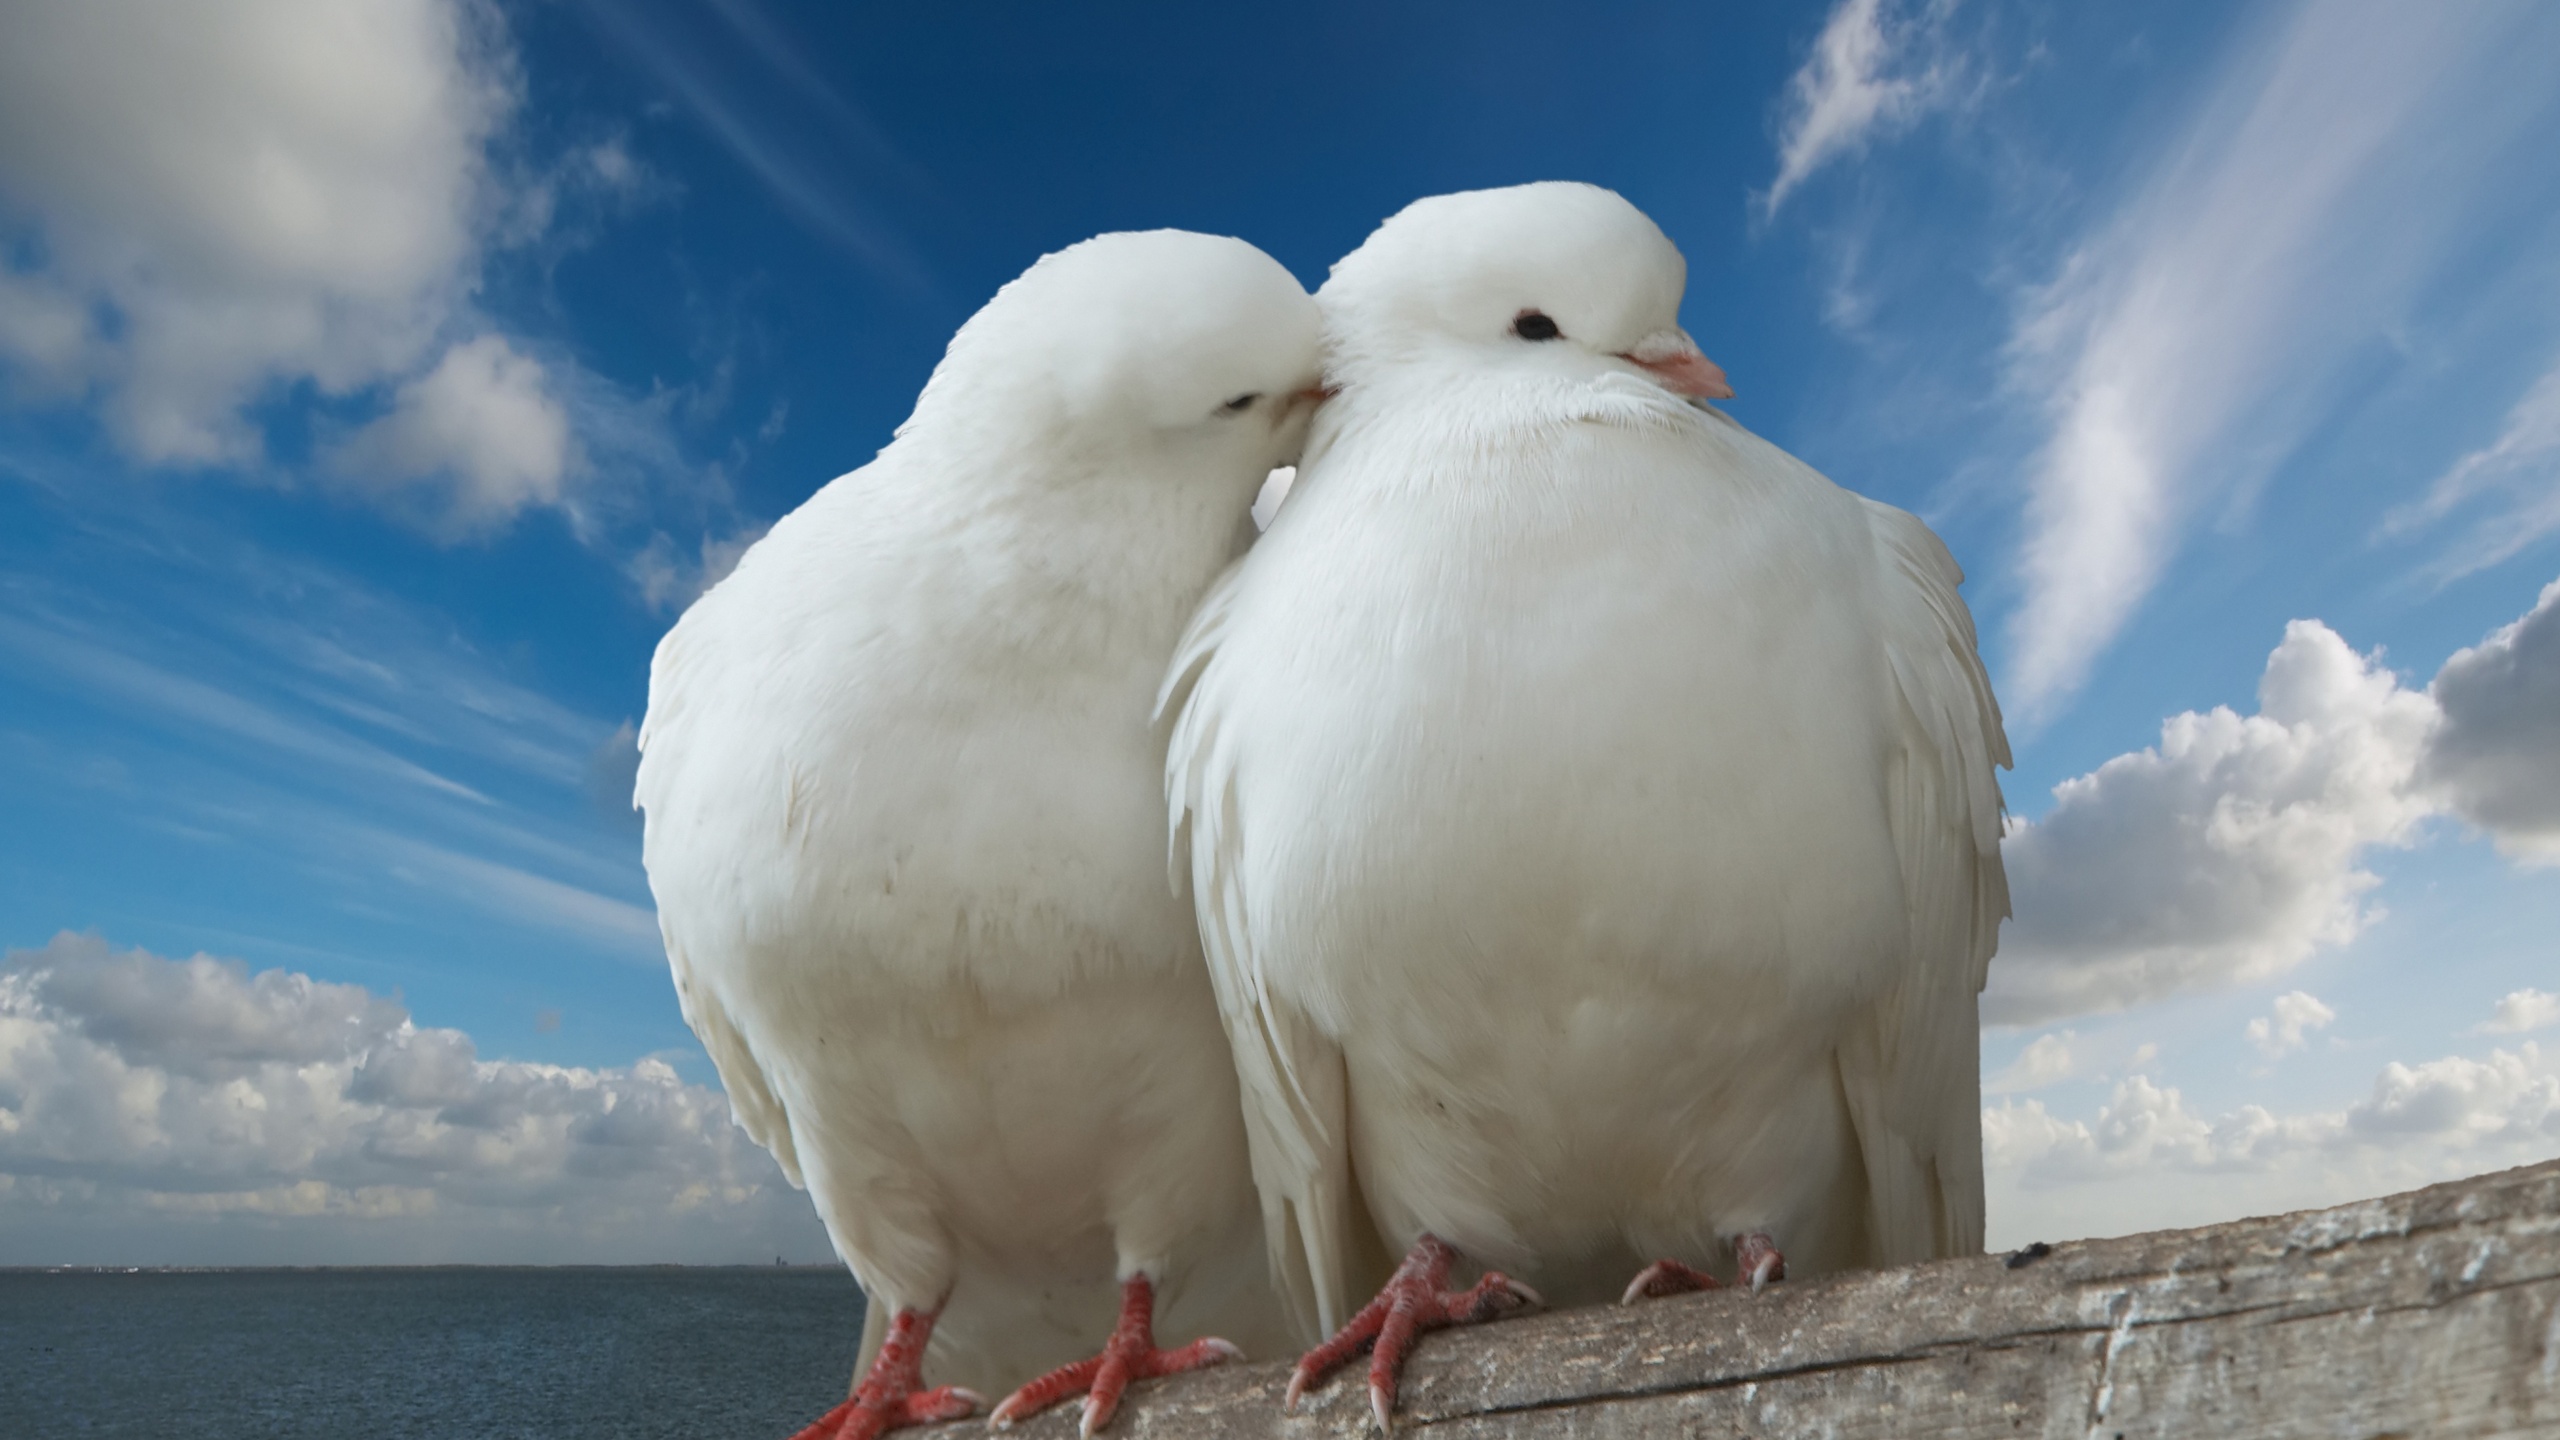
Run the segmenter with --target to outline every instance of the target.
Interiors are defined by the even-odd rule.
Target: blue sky
[[[0,25],[0,795],[0,1205],[0,1261],[823,1255],[815,1222],[727,1126],[666,980],[623,789],[651,646],[686,600],[774,518],[886,441],[956,323],[1039,254],[1102,230],[1173,225],[1248,237],[1313,284],[1382,217],[1421,194],[1551,177],[1610,184],[1655,216],[1690,259],[1686,325],[1736,381],[1735,415],[1849,486],[1924,514],[1959,557],[2012,728],[2020,915],[1997,962],[1985,1044],[1995,1243],[2320,1203],[2560,1152],[2560,596],[2560,229],[2559,14],[2533,4],[2089,7],[1996,1],[1412,9],[1114,7],[1110,17],[1015,8],[244,0],[209,19],[121,1],[17,7]],[[181,1103],[267,1116],[236,1131]]]

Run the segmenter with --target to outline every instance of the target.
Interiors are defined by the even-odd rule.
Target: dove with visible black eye
[[[1546,1296],[1564,1303],[1692,1289],[1726,1266],[1755,1288],[1779,1276],[1978,1251],[1983,1227],[1976,999],[2006,902],[1995,769],[2009,758],[1951,558],[1918,519],[1845,491],[1705,403],[1733,390],[1677,322],[1686,268],[1667,236],[1623,198],[1592,186],[1547,184],[1424,199],[1383,224],[1323,286],[1328,388],[1294,491],[1253,551],[1204,603],[1168,674],[1178,714],[1166,782],[1241,1080],[1270,1246],[1289,1300],[1338,1334],[1302,1361],[1289,1396],[1367,1348],[1373,1409],[1386,1426],[1401,1358],[1420,1328],[1496,1317]],[[1469,1290],[1443,1290],[1460,1257],[1493,1268]],[[1367,1309],[1384,1254],[1411,1247]]]

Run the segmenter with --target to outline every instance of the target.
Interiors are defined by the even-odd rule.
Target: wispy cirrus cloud
[[[496,860],[376,832],[372,840],[399,876],[413,879],[508,920],[575,935],[657,968],[665,959],[654,910]]]
[[[267,875],[295,875],[312,905],[486,922],[542,935],[545,948],[657,963],[662,951],[628,828],[599,826],[586,793],[592,757],[615,727],[536,691],[436,618],[322,567],[181,527],[164,530],[121,510],[115,530],[82,528],[80,505],[107,503],[98,497],[66,497],[73,507],[44,532],[41,555],[0,592],[0,684],[80,711],[80,733],[102,736],[97,754],[68,738],[52,760],[10,755],[19,783],[113,754],[115,783],[79,802],[206,846],[254,856]],[[55,574],[130,576],[121,590],[85,591]]]
[[[2555,361],[2510,408],[2494,441],[2463,455],[2433,480],[2423,497],[2388,514],[2378,532],[2382,538],[2404,538],[2441,522],[2454,512],[2488,500],[2492,508],[2426,567],[2427,577],[2441,584],[2499,565],[2560,530],[2560,361]]]
[[[2439,12],[2360,0],[2299,6],[2238,53],[2127,201],[2071,249],[2053,280],[2027,295],[2010,338],[2009,387],[2041,420],[2045,439],[2027,471],[2019,599],[2009,618],[2003,696],[2028,729],[2058,712],[2156,585],[2199,514],[2246,497],[2332,403],[2354,360],[2374,354],[2425,284],[2458,252],[2497,155],[2538,121],[2536,105],[2496,102],[2498,65],[2550,27],[2531,7],[2471,7]]]
[[[1906,130],[1932,111],[1954,102],[1963,68],[1944,40],[1944,23],[1951,4],[1936,0],[1908,16],[1885,0],[1840,0],[1828,17],[1807,58],[1791,78],[1783,101],[1778,129],[1776,176],[1756,202],[1762,218],[1773,217],[1792,193],[1826,165],[1859,154],[1875,141]]]
[[[748,0],[715,0],[710,9],[721,29],[712,33],[685,15],[635,5],[590,3],[582,7],[592,26],[667,90],[774,198],[792,220],[912,292],[939,298],[938,280],[899,227],[841,184],[841,167],[821,163],[808,152],[809,126],[768,116],[755,101],[777,77],[825,132],[847,141],[865,171],[897,181],[902,194],[913,196],[921,187],[919,177],[875,125],[801,59],[773,20]],[[734,83],[722,73],[721,55],[731,44],[743,48],[755,73],[755,85]]]
[[[0,648],[59,678],[92,699],[149,715],[162,725],[218,733],[249,744],[281,764],[325,766],[364,779],[392,779],[481,805],[492,803],[484,793],[334,727],[286,714],[221,687],[125,654],[100,641],[0,614]]]

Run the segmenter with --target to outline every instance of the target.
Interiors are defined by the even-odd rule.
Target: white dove
[[[636,798],[646,813],[645,860],[684,1014],[718,1067],[739,1121],[811,1195],[832,1239],[870,1297],[862,1383],[806,1434],[849,1437],[971,1413],[974,1392],[923,1388],[922,1367],[990,1387],[1093,1353],[1006,1400],[999,1423],[1086,1389],[1086,1433],[1106,1422],[1126,1381],[1235,1355],[1225,1338],[1158,1352],[1151,1334],[1159,1285],[1169,1327],[1215,1329],[1255,1346],[1287,1343],[1263,1256],[1233,1070],[1188,905],[1167,890],[1156,686],[1187,616],[1236,546],[1255,487],[1299,447],[1314,396],[1319,323],[1312,300],[1280,264],[1236,239],[1163,231],[1104,235],[1042,259],[962,327],[891,445],[784,518],[673,629],[655,653]]]
[[[1702,402],[1733,393],[1677,323],[1685,262],[1650,219],[1609,190],[1553,183],[1424,199],[1385,222],[1321,289],[1329,386],[1293,490],[1260,543],[1208,596],[1174,660],[1163,704],[1181,703],[1166,779],[1221,1006],[1235,1050],[1272,1255],[1288,1298],[1338,1336],[1302,1360],[1289,1396],[1372,1341],[1371,1400],[1385,1428],[1401,1355],[1417,1328],[1488,1317],[1537,1297],[1497,1271],[1463,1295],[1439,1291],[1454,1254],[1521,1274],[1564,1303],[1713,1285],[1693,1263],[1733,1254],[1754,1285],[1783,1273],[1777,1240],[1800,1272],[1978,1251],[1982,1233],[1976,999],[2006,906],[1995,768],[2009,758],[1953,560],[1914,516],[1847,492]],[[1379,1240],[1413,1249],[1375,1302],[1351,1316]]]

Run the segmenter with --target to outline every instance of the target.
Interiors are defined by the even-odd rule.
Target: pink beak
[[[1685,333],[1675,329],[1656,333],[1619,357],[1647,371],[1674,394],[1701,399],[1730,399],[1736,394],[1724,371],[1701,352]]]

